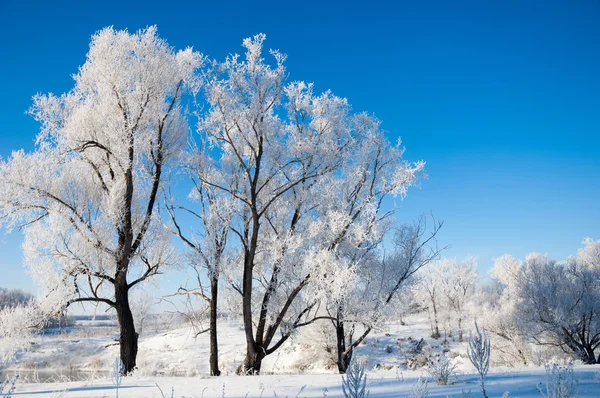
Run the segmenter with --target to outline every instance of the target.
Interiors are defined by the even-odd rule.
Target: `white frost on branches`
[[[186,110],[181,100],[184,91],[198,91],[199,81],[195,70],[204,62],[201,56],[190,49],[176,52],[157,36],[156,26],[132,34],[107,27],[93,36],[85,63],[74,76],[75,88],[63,95],[36,95],[30,112],[41,125],[34,152],[17,151],[0,165],[0,183],[3,193],[0,203],[0,224],[5,227],[22,229],[25,236],[23,247],[26,265],[44,297],[38,304],[51,301],[53,306],[63,306],[77,300],[114,305],[114,285],[119,271],[130,276],[128,288],[158,273],[160,267],[171,262],[174,254],[168,242],[168,234],[154,209],[158,190],[164,185],[165,177],[175,165],[186,141],[187,127]]]

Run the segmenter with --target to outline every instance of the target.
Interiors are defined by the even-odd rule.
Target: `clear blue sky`
[[[407,148],[406,159],[426,161],[429,177],[398,206],[398,219],[408,221],[429,210],[445,222],[441,243],[453,245],[446,256],[476,255],[484,272],[495,257],[508,253],[521,257],[534,250],[561,259],[576,251],[584,237],[600,238],[600,1],[435,1],[287,2],[282,1],[142,2],[40,2],[3,0],[0,6],[0,89],[0,155],[6,157],[16,148],[30,149],[39,126],[25,113],[35,92],[63,93],[72,87],[71,76],[84,61],[91,34],[107,25],[135,30],[157,23],[160,35],[177,48],[190,46],[218,60],[230,52],[242,52],[241,39],[263,31],[268,36],[267,46],[288,53],[287,66],[292,80],[314,81],[318,90],[332,89],[335,94],[349,98],[355,110],[374,112],[382,121],[392,140],[401,135]],[[19,233],[0,237],[0,286],[33,289],[33,284],[22,268]],[[176,276],[169,283],[176,288]]]

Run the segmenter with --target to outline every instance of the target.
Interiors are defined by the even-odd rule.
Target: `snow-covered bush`
[[[367,376],[365,372],[365,364],[354,360],[350,365],[345,375],[342,376],[342,390],[345,398],[368,398],[369,393],[366,389],[367,381]]]
[[[406,365],[409,370],[414,370],[422,368],[428,364],[431,356],[431,346],[425,343],[423,339],[421,339],[417,342],[411,342],[411,347],[407,350],[405,354],[407,358]]]
[[[456,370],[456,365],[451,362],[446,355],[442,353],[438,356],[432,356],[430,357],[427,369],[428,372],[434,379],[439,385],[447,385],[449,381],[450,377],[454,375]]]
[[[320,322],[316,322],[309,327],[301,328],[294,337],[294,343],[299,344],[304,354],[290,364],[292,368],[300,372],[303,372],[316,369],[334,369],[337,367],[336,348],[336,337],[330,323]]]
[[[490,340],[484,329],[480,331],[476,321],[475,326],[476,331],[474,335],[471,331],[469,337],[467,350],[469,359],[478,372],[479,376],[480,388],[484,397],[487,398],[484,381],[486,375],[489,369],[490,359]]]
[[[548,363],[545,365],[546,375],[545,385],[539,383],[538,388],[539,392],[546,398],[573,398],[578,396],[578,382],[574,379],[573,368],[573,364],[561,365],[554,363],[552,364]]]
[[[26,304],[13,307],[6,307],[0,310],[0,363],[5,362],[13,358],[18,351],[27,347],[33,333],[41,329],[47,320],[51,318],[56,312],[56,308],[60,308],[62,304],[62,300],[53,294],[49,294],[42,300],[32,300]]]

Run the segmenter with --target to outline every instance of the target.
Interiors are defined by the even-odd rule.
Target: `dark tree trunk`
[[[458,340],[459,342],[463,342],[463,335],[462,324],[462,320],[460,317],[458,320]]]
[[[138,349],[138,332],[136,334],[133,316],[131,310],[128,297],[128,287],[125,278],[121,277],[116,279],[115,288],[115,301],[120,333],[120,358],[123,364],[123,369],[124,375],[131,373],[136,367],[136,360]]]
[[[584,345],[584,347],[580,350],[579,355],[580,356],[583,363],[588,364],[596,364],[597,360],[594,351],[590,345]]]
[[[255,375],[259,374],[261,369],[262,361],[266,357],[264,350],[259,345],[253,344],[248,343],[246,356],[241,368],[237,370],[239,374],[250,375]]]
[[[209,360],[210,366],[210,372],[211,376],[219,376],[221,373],[218,366],[218,346],[217,323],[218,287],[218,281],[211,277],[211,289],[210,312],[210,356]]]
[[[343,321],[338,321],[336,324],[337,355],[337,362],[338,370],[340,374],[345,374],[351,361],[353,350],[346,351],[346,344],[344,324]]]
[[[598,363],[592,344],[586,341],[584,333],[578,334],[569,333],[569,332],[565,330],[563,335],[563,339],[564,343],[573,353],[579,357],[584,364],[594,364]]]

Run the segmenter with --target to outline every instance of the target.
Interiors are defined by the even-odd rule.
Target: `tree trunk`
[[[136,367],[136,360],[138,349],[138,332],[136,334],[133,316],[131,310],[128,297],[128,287],[124,277],[116,278],[115,287],[115,301],[120,333],[120,358],[123,364],[123,369],[124,375],[131,373]]]
[[[441,335],[440,336],[439,330],[439,326],[437,314],[437,307],[435,301],[436,300],[432,300],[432,304],[434,317],[434,333],[431,337],[435,339],[439,339]]]
[[[590,345],[585,345],[581,351],[579,353],[583,363],[588,364],[596,364],[597,362],[596,357],[594,351]]]
[[[462,320],[460,317],[458,320],[458,340],[459,342],[463,342],[463,335],[462,324]]]
[[[259,374],[261,369],[262,361],[266,356],[264,351],[261,347],[254,344],[247,343],[247,351],[245,359],[240,369],[238,369],[238,374],[251,375],[255,375]]]
[[[340,374],[345,374],[351,361],[353,350],[346,351],[346,345],[344,325],[343,321],[338,321],[336,325],[337,354],[337,360],[338,370]]]
[[[217,315],[218,293],[218,281],[211,277],[211,289],[210,312],[210,356],[209,360],[210,366],[210,372],[211,376],[219,376],[221,373],[218,366],[218,351],[217,328]]]

